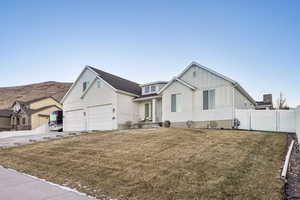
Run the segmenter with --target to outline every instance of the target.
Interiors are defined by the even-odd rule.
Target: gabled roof
[[[176,81],[189,88],[192,90],[194,90],[197,88],[188,83],[177,77],[174,77],[171,81],[167,82],[169,83],[167,84],[157,93],[160,94],[166,89],[174,82]]]
[[[64,102],[66,98],[73,89],[79,80],[86,70],[89,70],[95,74],[98,79],[100,78],[101,79],[109,85],[113,90],[125,93],[125,94],[135,96],[137,97],[141,95],[141,89],[138,83],[133,82],[131,81],[112,74],[103,71],[93,67],[87,65],[82,71],[76,80],[69,89],[63,98],[62,97],[61,103],[63,103]]]
[[[89,66],[88,67],[98,74],[99,78],[100,77],[106,82],[116,89],[119,90],[137,95],[141,95],[141,89],[139,85],[139,84],[134,82],[120,77],[103,71],[93,67]]]
[[[43,96],[45,97],[41,97],[33,99],[27,101],[23,101],[17,100],[14,102],[12,106],[14,106],[16,102],[20,103],[22,105],[29,105],[36,102],[46,99],[50,98],[59,103],[56,99],[51,96]]]
[[[55,105],[48,105],[50,106],[46,106],[36,109],[29,109],[24,112],[27,112],[29,114],[33,114],[44,110],[50,108],[55,107],[59,110],[63,110],[62,109]]]
[[[200,64],[196,62],[192,62],[192,63],[188,65],[182,73],[178,75],[179,80],[191,67],[195,66],[200,68],[212,74],[225,80],[229,82],[240,92],[251,102],[255,105],[256,105],[256,102],[250,95],[238,82],[231,79],[215,71]]]

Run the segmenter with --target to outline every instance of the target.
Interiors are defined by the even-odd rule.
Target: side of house
[[[63,99],[62,99],[64,115],[64,131],[81,131],[104,130],[111,130],[120,128],[128,121],[137,122],[137,116],[136,114],[138,109],[137,105],[132,101],[140,93],[138,84],[91,67],[87,66],[82,72]]]
[[[58,101],[51,97],[47,96],[48,97],[44,97],[31,100],[27,101],[16,101],[12,106],[12,113],[10,117],[11,124],[11,128],[14,130],[30,130],[35,129],[49,122],[50,115],[53,111],[62,110],[62,106]]]
[[[254,108],[255,102],[245,90],[236,82],[220,74],[198,64],[194,62],[186,68],[179,76],[171,81],[161,91],[163,112],[163,120],[167,120],[171,121],[172,126],[186,126],[187,121],[193,121],[193,127],[202,128],[214,127],[219,128],[233,128],[234,111],[236,108],[243,109],[247,109]]]

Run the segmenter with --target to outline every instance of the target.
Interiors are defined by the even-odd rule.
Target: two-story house
[[[49,122],[49,118],[51,113],[58,110],[62,110],[62,106],[57,100],[52,97],[46,96],[48,97],[43,97],[26,101],[18,101],[14,102],[12,106],[11,123],[11,128],[14,130],[30,130],[35,129]]]
[[[128,122],[137,123],[137,122],[154,123],[170,121],[172,126],[177,126],[186,127],[188,122],[193,122],[193,127],[208,127],[213,123],[216,128],[232,128],[235,117],[234,109],[252,109],[256,103],[253,99],[239,83],[225,76],[195,62],[192,62],[183,72],[168,82],[161,81],[144,84],[140,84],[103,71],[89,66],[86,66],[62,100],[64,115],[64,131],[111,130],[121,128]]]

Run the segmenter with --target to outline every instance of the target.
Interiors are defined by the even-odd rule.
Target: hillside
[[[60,101],[63,97],[70,87],[72,83],[65,83],[57,82],[49,81],[51,82],[46,82],[40,83],[21,86],[9,87],[0,87],[0,109],[3,109],[8,108],[12,105],[14,101],[18,100],[25,101],[41,97],[47,96],[51,96]]]

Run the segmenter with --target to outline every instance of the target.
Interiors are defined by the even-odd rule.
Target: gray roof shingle
[[[116,89],[130,93],[138,95],[141,95],[141,88],[138,83],[125,79],[109,73],[103,71],[90,66],[87,67],[89,67],[95,72],[97,73],[99,77],[100,77],[109,84]]]

